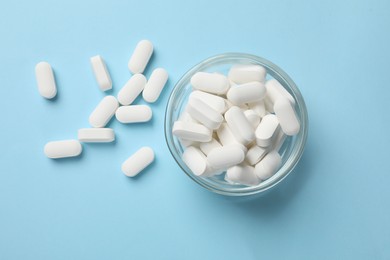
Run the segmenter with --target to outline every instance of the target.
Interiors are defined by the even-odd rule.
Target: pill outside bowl
[[[292,171],[302,156],[306,141],[308,132],[308,116],[306,106],[303,98],[298,88],[289,76],[276,65],[265,59],[257,56],[241,53],[226,53],[211,57],[199,63],[185,73],[175,86],[169,98],[166,110],[165,119],[165,135],[167,144],[170,151],[175,160],[181,168],[190,178],[203,187],[218,194],[233,196],[240,196],[251,195],[265,192],[279,183]],[[263,66],[267,71],[267,80],[271,77],[277,79],[296,100],[296,104],[295,109],[301,125],[300,132],[294,136],[288,136],[280,150],[282,161],[282,165],[278,171],[270,178],[255,186],[249,186],[230,184],[224,180],[224,174],[211,177],[212,178],[205,178],[194,175],[181,158],[185,148],[181,146],[180,142],[172,133],[173,124],[177,120],[187,104],[189,94],[193,91],[190,83],[190,79],[195,73],[200,71],[209,72],[218,72],[226,75],[230,67],[239,64],[255,64]]]

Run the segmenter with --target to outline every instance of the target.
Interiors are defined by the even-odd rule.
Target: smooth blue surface
[[[0,259],[299,259],[390,259],[390,169],[389,164],[390,90],[389,86],[390,6],[389,1],[286,1],[193,1],[189,4],[182,1],[37,1],[3,1],[0,10],[0,115],[1,119],[0,158]],[[260,199],[246,200],[215,195],[196,185],[182,172],[171,157],[164,141],[163,125],[165,105],[173,85],[185,71],[204,58],[228,51],[245,52],[265,57],[278,65],[290,75],[300,88],[308,106],[310,125],[307,148],[297,168],[279,187]],[[113,144],[87,144],[81,158],[53,161],[43,155],[43,145],[50,140],[76,138],[77,128],[88,127],[88,116],[104,94],[98,89],[89,64],[90,56],[101,54],[106,61],[113,80],[115,95],[130,76],[127,62],[137,42],[146,37],[155,44],[155,55],[145,74],[150,75],[152,69],[161,66],[170,72],[170,81],[159,102],[153,105],[154,117],[151,124],[124,126],[113,120],[110,125],[117,131],[117,142]],[[155,149],[157,160],[135,180],[121,174],[120,164],[142,145],[150,145]],[[34,65],[41,60],[47,60],[54,68],[58,86],[58,99],[46,101],[38,95],[34,74]]]

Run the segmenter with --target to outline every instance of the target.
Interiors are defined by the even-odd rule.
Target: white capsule
[[[228,78],[232,81],[238,84],[248,83],[253,81],[264,82],[265,76],[266,76],[266,72],[265,68],[259,65],[233,65],[228,74]]]
[[[104,97],[91,114],[89,118],[89,122],[91,126],[100,128],[105,127],[115,113],[115,112],[119,106],[117,99],[113,96],[107,96],[105,97]]]
[[[39,92],[42,97],[49,99],[53,98],[56,96],[57,92],[56,84],[52,68],[50,64],[46,62],[39,62],[35,67],[36,80],[37,82]]]
[[[78,130],[78,140],[81,142],[103,143],[111,142],[115,140],[115,133],[113,129],[109,128],[84,128]]]
[[[201,100],[194,98],[190,98],[188,103],[187,106],[186,110],[190,115],[193,118],[198,121],[205,126],[210,129],[218,129],[221,124],[223,120],[223,116],[212,108],[207,104]]]
[[[212,138],[213,139],[209,142],[204,142],[199,144],[201,145],[199,146],[202,152],[206,155],[208,155],[212,149],[223,147],[222,146],[216,139]]]
[[[147,83],[146,84],[142,94],[143,98],[146,102],[153,103],[157,100],[161,93],[168,79],[168,74],[166,70],[162,68],[156,68],[152,73]]]
[[[95,77],[97,82],[99,86],[102,91],[106,91],[112,89],[112,82],[111,78],[104,61],[100,55],[97,55],[92,57],[91,56],[90,60]]]
[[[182,159],[187,166],[192,172],[194,175],[199,176],[203,176],[207,175],[208,171],[208,164],[205,156],[198,148],[191,146],[189,147],[187,147],[187,148],[182,155]]]
[[[281,165],[281,158],[278,152],[274,151],[271,151],[255,166],[255,173],[261,180],[265,180],[269,178],[277,172]]]
[[[278,99],[277,99],[274,105],[274,110],[277,117],[279,121],[281,128],[285,134],[290,136],[295,135],[299,132],[300,128],[300,124],[292,104],[290,103],[288,99],[284,98],[280,98]]]
[[[123,173],[127,176],[130,177],[134,177],[154,161],[154,157],[155,157],[153,149],[149,147],[143,147],[137,151],[132,155],[124,162],[123,163],[121,168]]]
[[[275,103],[277,99],[282,97],[286,98],[290,101],[293,106],[295,106],[295,100],[291,94],[275,79],[271,79],[266,82],[267,95],[273,104]]]
[[[145,122],[149,121],[152,117],[152,111],[150,107],[146,105],[132,105],[130,106],[122,106],[117,109],[115,114],[118,121],[122,123],[136,123]]]
[[[203,142],[207,142],[211,141],[212,137],[212,131],[204,126],[200,124],[189,122],[176,121],[173,126],[172,131],[173,135],[177,136],[178,138],[185,139],[190,141]]]
[[[142,73],[146,67],[152,55],[153,51],[153,45],[150,41],[146,40],[141,40],[137,45],[128,63],[128,67],[129,69],[133,74]]]
[[[225,180],[230,183],[246,185],[247,186],[253,186],[258,185],[261,181],[256,175],[254,172],[254,167],[244,164],[240,164],[231,167],[226,171]]]
[[[230,167],[240,163],[245,159],[245,155],[242,149],[238,146],[233,144],[234,145],[230,145],[224,146],[211,150],[207,156],[207,160],[210,166],[215,169],[226,169]]]
[[[82,147],[79,141],[75,140],[62,140],[60,141],[55,141],[49,142],[45,145],[44,150],[45,155],[49,158],[54,159],[62,158],[73,157],[80,155],[82,151]]]
[[[228,90],[230,85],[228,79],[223,75],[215,73],[199,72],[198,72],[192,76],[191,80],[191,84],[193,88],[199,90],[214,94],[225,94]]]
[[[264,100],[265,99],[261,100],[251,103],[248,104],[249,109],[250,109],[256,112],[261,118],[265,116],[267,113],[265,106]]]
[[[118,93],[118,100],[121,105],[130,105],[138,96],[141,93],[144,88],[147,81],[146,80],[145,76],[141,74],[136,74],[131,77]]]
[[[246,145],[252,142],[255,138],[254,130],[252,126],[247,119],[242,111],[239,107],[233,106],[225,113],[225,119],[227,123],[233,134],[239,142],[244,144],[245,145]]]
[[[256,129],[259,124],[261,119],[259,115],[253,110],[249,109],[250,110],[245,110],[244,113],[247,119],[251,124],[253,127],[254,128]]]
[[[226,111],[227,107],[225,100],[225,99],[218,96],[201,91],[194,91],[190,94],[189,99],[197,99],[203,101],[216,111],[222,114],[223,113]]]
[[[267,147],[271,145],[273,140],[276,135],[278,130],[279,124],[278,118],[274,115],[270,114],[263,117],[255,132],[257,145],[263,147]]]
[[[249,103],[257,101],[263,99],[266,93],[266,91],[265,87],[263,83],[254,81],[255,82],[251,82],[240,85],[230,88],[228,92],[227,93],[227,97],[229,101],[236,105],[240,105],[245,103]]]
[[[250,165],[254,165],[257,164],[260,160],[264,158],[268,151],[266,148],[260,147],[255,144],[247,151],[245,159]]]

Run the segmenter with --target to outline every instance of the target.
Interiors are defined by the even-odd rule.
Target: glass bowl
[[[279,183],[292,171],[300,159],[304,149],[308,133],[308,116],[306,106],[303,98],[299,90],[291,78],[281,69],[271,62],[263,58],[249,54],[239,53],[226,53],[211,57],[199,63],[185,73],[175,86],[168,100],[165,117],[165,136],[168,147],[173,157],[182,170],[195,182],[205,188],[215,193],[232,196],[240,196],[251,195],[265,192]],[[224,180],[224,174],[206,178],[194,175],[181,158],[184,150],[179,141],[172,133],[172,128],[174,123],[185,108],[188,100],[189,95],[192,91],[190,80],[195,73],[200,71],[209,72],[218,72],[226,75],[231,66],[239,64],[255,64],[263,66],[267,71],[267,79],[274,78],[280,82],[291,95],[295,98],[296,102],[295,110],[301,125],[300,132],[294,136],[288,136],[285,141],[279,152],[282,158],[282,165],[278,171],[270,178],[255,186],[248,187],[243,185],[231,184]]]

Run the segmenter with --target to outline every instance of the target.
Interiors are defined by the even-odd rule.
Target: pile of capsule
[[[104,97],[90,115],[89,122],[92,128],[83,128],[78,130],[78,140],[64,140],[48,142],[43,149],[47,157],[54,159],[78,156],[82,151],[82,147],[81,142],[88,143],[106,143],[115,141],[115,131],[111,128],[106,128],[106,126],[114,115],[119,122],[124,123],[139,123],[149,121],[152,117],[152,109],[147,105],[133,105],[134,100],[142,93],[143,99],[149,103],[154,103],[158,98],[168,79],[168,75],[165,69],[160,68],[154,69],[148,81],[143,74],[142,74],[148,63],[153,52],[153,46],[151,42],[147,40],[142,40],[137,45],[128,63],[128,68],[133,75],[118,93],[117,97],[110,95]],[[49,63],[45,62],[41,62],[36,65],[35,70],[38,88],[39,92],[44,98],[51,99],[55,97],[57,93],[57,89],[54,76],[53,71]],[[126,176],[132,177],[136,175],[154,161],[154,151],[149,147],[142,147],[125,161],[122,165],[122,170]],[[96,55],[90,59],[93,71],[98,84],[102,91],[107,91],[113,88],[111,78],[104,61],[100,55]]]
[[[235,65],[230,68],[228,76],[218,73],[198,72],[191,77],[192,90],[185,108],[177,121],[174,122],[172,132],[179,140],[184,149],[182,159],[195,176],[210,177],[225,173],[225,180],[229,183],[250,186],[255,186],[274,175],[281,166],[282,161],[279,151],[287,136],[296,135],[300,130],[300,124],[295,111],[295,101],[292,95],[275,79],[266,80],[266,69],[259,65]]]

